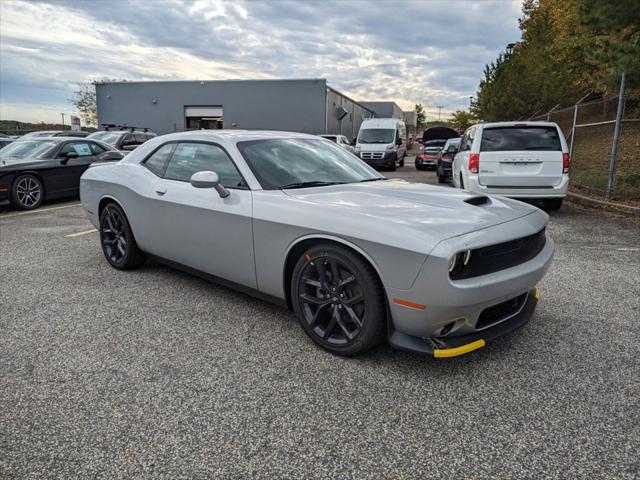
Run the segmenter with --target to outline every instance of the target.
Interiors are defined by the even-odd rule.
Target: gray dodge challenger
[[[93,225],[99,230],[101,247],[108,264],[123,270],[139,267],[149,258],[291,307],[305,332],[319,345],[337,355],[356,355],[386,340],[395,348],[449,358],[481,348],[486,342],[521,327],[530,319],[541,294],[536,286],[550,266],[555,244],[544,232],[549,216],[535,207],[506,198],[473,194],[458,190],[387,179],[352,154],[329,141],[312,135],[282,132],[229,130],[184,132],[161,136],[146,142],[121,161],[94,165],[83,174],[80,184],[81,201]]]

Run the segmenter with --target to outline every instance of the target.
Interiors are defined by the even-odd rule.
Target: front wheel
[[[114,203],[109,203],[102,210],[100,216],[100,240],[104,255],[109,264],[117,269],[126,270],[137,268],[141,266],[145,261],[145,257],[138,247],[127,219],[126,215],[120,206]]]
[[[292,275],[292,302],[295,313],[302,327],[314,342],[331,352],[338,355],[349,356],[361,353],[374,347],[384,339],[386,314],[383,289],[374,270],[365,260],[347,248],[330,244],[320,244],[309,249],[299,258]]]
[[[13,183],[11,191],[11,204],[14,208],[22,210],[31,210],[40,206],[44,198],[44,189],[41,181],[35,176],[31,174],[25,174],[17,177]]]

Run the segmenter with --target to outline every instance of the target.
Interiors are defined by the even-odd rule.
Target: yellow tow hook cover
[[[540,289],[536,287],[534,290],[534,297],[536,301],[539,301],[541,297],[541,293]]]
[[[458,347],[445,349],[433,349],[433,356],[436,358],[447,358],[459,356],[470,352],[476,350],[485,346],[485,342],[484,339],[480,339],[473,342]]]

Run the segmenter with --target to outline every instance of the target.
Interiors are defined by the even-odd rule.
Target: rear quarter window
[[[561,144],[557,128],[553,127],[526,127],[512,127],[488,128],[483,130],[480,148],[480,151],[507,151],[530,150],[557,151],[561,151]]]

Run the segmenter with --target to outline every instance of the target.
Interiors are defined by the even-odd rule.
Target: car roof
[[[191,139],[195,140],[198,139],[212,141],[225,141],[236,142],[261,139],[290,138],[300,138],[317,139],[316,135],[307,134],[295,132],[258,130],[237,130],[197,130],[173,133],[161,136],[155,138],[161,138],[166,141],[169,140]]]
[[[559,126],[554,122],[540,121],[511,121],[507,122],[497,122],[485,123],[477,124],[483,128],[511,127],[520,126],[540,126],[555,127]]]

